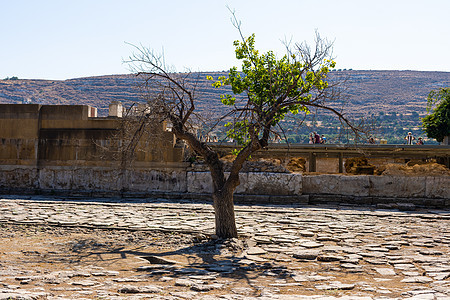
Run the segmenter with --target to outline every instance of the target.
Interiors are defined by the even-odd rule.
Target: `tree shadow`
[[[72,267],[95,266],[113,266],[126,259],[142,259],[142,265],[138,267],[134,263],[127,272],[133,271],[133,276],[140,278],[148,278],[155,281],[160,281],[164,278],[170,278],[174,280],[176,285],[187,287],[195,291],[207,291],[218,287],[220,282],[239,282],[251,288],[251,296],[259,295],[262,286],[256,284],[256,280],[262,276],[270,277],[270,280],[288,279],[295,275],[293,270],[289,270],[286,265],[278,264],[276,261],[255,256],[259,261],[252,260],[246,253],[246,247],[242,241],[236,239],[224,240],[198,240],[188,245],[173,249],[162,250],[150,244],[143,243],[136,245],[117,245],[113,243],[107,243],[99,242],[94,239],[79,239],[67,244],[63,248],[43,256],[39,252],[30,254],[28,258],[34,262],[43,263],[64,263]]]

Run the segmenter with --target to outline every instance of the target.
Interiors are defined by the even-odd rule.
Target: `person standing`
[[[408,135],[404,138],[406,140],[406,144],[409,145],[413,145],[413,140],[415,140],[415,138],[410,131],[409,133],[408,131]]]
[[[314,132],[314,143],[316,144],[320,144],[321,142],[320,135],[318,133]]]

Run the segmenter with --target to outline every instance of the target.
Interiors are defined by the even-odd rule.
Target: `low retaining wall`
[[[114,168],[96,167],[82,167],[78,168],[57,166],[53,167],[38,168],[27,166],[2,166],[0,172],[0,190],[23,191],[51,190],[80,191],[91,192],[100,191],[136,193],[165,192],[199,194],[212,193],[212,180],[209,172],[188,172],[182,169],[177,170],[169,168],[157,170],[144,168],[122,171]],[[240,177],[241,185],[236,189],[237,194],[260,195],[269,195],[292,196],[302,194],[302,176],[286,173],[241,173]]]
[[[336,202],[354,204],[368,204],[408,202],[421,206],[450,207],[450,176],[437,177],[423,176],[419,177],[407,176],[341,175],[306,175],[291,173],[248,173],[240,174],[241,183],[235,194],[235,200],[239,202],[260,202],[277,204],[290,203],[306,204],[311,203],[325,203]],[[91,196],[155,197],[176,198],[209,199],[212,187],[210,172],[196,172],[188,171],[184,168],[162,168],[158,170],[145,168],[121,171],[113,168],[91,167],[46,167],[38,169],[33,166],[0,166],[0,193],[38,193],[77,194]]]
[[[390,176],[360,175],[356,176],[327,174],[325,175],[303,176],[303,193],[308,194],[327,194],[362,197],[382,197],[415,198],[450,198],[450,176],[435,177],[423,176]]]

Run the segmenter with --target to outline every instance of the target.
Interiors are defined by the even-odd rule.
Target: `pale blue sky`
[[[256,33],[256,46],[263,51],[273,50],[280,55],[285,54],[280,40],[287,38],[297,42],[307,41],[312,42],[316,28],[322,36],[334,41],[334,52],[338,68],[349,68],[360,70],[407,70],[450,71],[450,0],[378,0],[374,1],[354,0],[324,0],[320,1],[304,0],[189,0],[125,0],[0,0],[0,78],[11,77],[42,79],[65,79],[89,76],[129,73],[127,66],[122,63],[134,50],[124,42],[150,47],[160,51],[163,47],[167,61],[181,71],[188,68],[194,71],[213,71],[228,70],[232,65],[239,66],[234,57],[233,41],[240,37],[231,23],[226,4],[235,9],[245,34]]]

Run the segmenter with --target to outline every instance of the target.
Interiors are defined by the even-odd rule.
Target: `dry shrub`
[[[355,157],[353,158],[349,158],[345,161],[344,165],[345,169],[348,174],[353,174],[357,175],[362,174],[374,174],[374,172],[376,168],[374,165],[368,163],[368,162],[367,158],[363,157]]]
[[[291,171],[286,168],[281,160],[276,158],[250,158],[245,162],[241,171],[245,173],[246,172],[267,172],[284,173],[288,173]],[[226,172],[230,171],[232,163],[236,157],[233,155],[227,155],[220,158],[220,159],[224,164],[224,169]]]
[[[349,158],[345,160],[344,166],[347,173],[352,173],[352,171],[356,169],[357,166],[366,166],[368,165],[368,161],[367,158],[363,157],[356,157],[352,158]]]
[[[425,161],[416,159],[414,159],[409,161],[405,164],[410,167],[411,167],[415,165],[420,165],[427,164],[431,163],[429,161]],[[431,162],[436,162],[435,160]]]
[[[306,166],[306,159],[302,157],[294,157],[296,158],[291,158],[286,165],[286,167],[289,171],[294,172],[304,172],[306,169],[305,164]]]
[[[383,170],[382,175],[399,175],[422,176],[450,176],[450,170],[443,165],[435,163],[427,163],[425,164],[406,165],[394,164],[386,164],[384,172]]]

